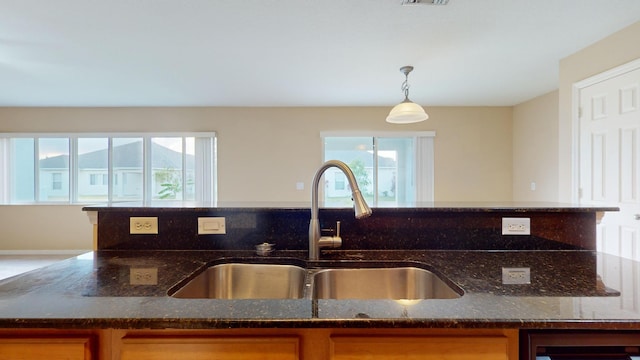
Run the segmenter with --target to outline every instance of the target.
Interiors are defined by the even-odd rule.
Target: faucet
[[[349,167],[344,162],[336,160],[329,160],[322,165],[317,171],[313,179],[312,194],[311,217],[309,227],[309,260],[319,260],[320,247],[338,247],[342,244],[338,234],[336,237],[339,241],[335,241],[331,238],[325,237],[321,237],[318,217],[319,213],[318,204],[318,190],[320,179],[325,171],[331,167],[336,167],[342,171],[348,179],[349,185],[352,191],[352,199],[354,203],[355,217],[358,219],[369,216],[372,212],[363,197],[359,189],[357,182],[353,173]]]

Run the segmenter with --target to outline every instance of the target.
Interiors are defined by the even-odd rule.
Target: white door
[[[615,206],[621,208],[619,213],[610,212],[606,214],[598,228],[598,250],[604,252],[640,261],[640,97],[640,68],[636,68],[581,89],[580,94],[579,145],[580,203],[592,205]]]

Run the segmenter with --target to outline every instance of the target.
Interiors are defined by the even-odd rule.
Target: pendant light
[[[405,76],[405,80],[402,84],[401,88],[404,93],[405,97],[404,101],[392,108],[392,109],[386,119],[387,122],[395,124],[405,124],[418,122],[426,120],[430,117],[421,106],[408,99],[409,90],[408,79],[408,74],[413,70],[413,66],[404,66],[399,69]]]

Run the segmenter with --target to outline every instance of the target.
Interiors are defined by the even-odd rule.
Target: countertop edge
[[[450,213],[473,212],[484,213],[489,212],[549,212],[553,213],[566,212],[604,212],[619,211],[619,207],[609,206],[602,206],[542,203],[538,204],[504,203],[498,204],[484,203],[474,204],[462,203],[458,204],[440,203],[433,204],[417,204],[413,206],[387,207],[371,207],[375,212],[388,213],[398,213],[445,212]],[[269,211],[284,212],[310,211],[310,206],[306,204],[285,205],[280,206],[264,204],[248,205],[237,204],[233,205],[206,206],[201,204],[165,204],[161,203],[147,204],[123,204],[96,205],[84,206],[82,210],[88,212],[92,211],[103,212],[141,212],[146,211],[199,212],[221,211],[230,212],[236,211],[249,212]],[[352,208],[342,207],[325,207],[321,205],[320,211],[353,211]]]
[[[236,329],[262,328],[295,329],[349,328],[354,329],[405,329],[418,328],[449,329],[551,329],[574,330],[637,330],[640,326],[640,320],[600,320],[596,319],[587,321],[557,320],[532,321],[480,319],[459,319],[455,320],[429,319],[293,319],[178,319],[124,319],[99,318],[70,319],[30,319],[0,320],[0,329],[150,329],[199,330]]]

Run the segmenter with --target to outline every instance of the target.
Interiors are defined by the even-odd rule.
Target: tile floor
[[[0,280],[26,272],[49,265],[55,262],[70,258],[77,255],[71,254],[52,254],[50,255],[0,255]]]

